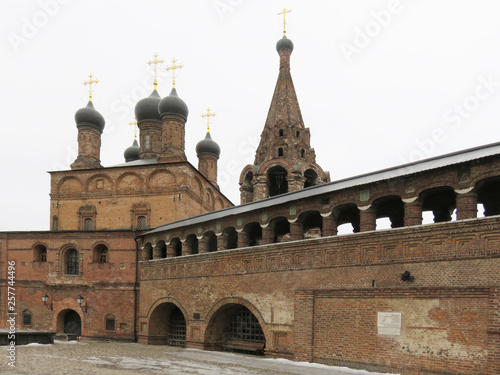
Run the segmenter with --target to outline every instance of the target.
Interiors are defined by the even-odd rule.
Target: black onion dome
[[[140,149],[140,148],[136,139],[135,139],[132,145],[125,150],[124,154],[125,162],[127,162],[134,161],[139,159]]]
[[[219,157],[221,151],[219,145],[214,141],[212,139],[209,132],[207,132],[206,136],[204,139],[197,143],[196,147],[196,151],[197,155],[198,156],[203,153],[210,153],[215,155]]]
[[[76,112],[75,117],[75,121],[78,128],[83,126],[87,126],[92,127],[96,129],[102,133],[105,125],[105,120],[103,116],[95,109],[91,101],[89,101],[86,107],[80,109]]]
[[[292,41],[285,36],[283,36],[283,38],[278,41],[276,45],[276,50],[277,48],[278,54],[281,50],[285,49],[289,49],[291,51],[293,51],[294,46]]]
[[[155,121],[160,122],[161,120],[158,110],[158,106],[161,98],[158,92],[155,89],[150,96],[142,99],[136,104],[135,109],[135,116],[138,123],[149,120],[150,121]]]
[[[158,107],[158,111],[161,118],[163,115],[170,114],[179,115],[187,119],[188,113],[188,108],[185,102],[178,96],[175,88],[172,88],[172,90],[168,96],[163,98],[159,103]]]

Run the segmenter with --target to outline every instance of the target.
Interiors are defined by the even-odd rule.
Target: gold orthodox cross
[[[202,114],[201,117],[206,117],[207,119],[207,132],[210,132],[210,117],[212,117],[216,115],[215,113],[210,113],[210,108],[207,108],[206,112],[207,112],[206,114]]]
[[[129,122],[130,127],[131,126],[134,126],[134,139],[137,140],[137,122],[135,118],[133,121]]]
[[[284,8],[282,12],[276,13],[279,15],[283,15],[283,35],[286,36],[286,14],[291,12],[291,10],[286,10],[286,8]]]
[[[158,56],[155,52],[154,59],[154,60],[148,62],[149,65],[154,65],[154,90],[157,90],[157,80],[158,74],[157,67],[158,69],[158,64],[162,64],[164,63],[164,59],[158,60]]]
[[[166,69],[167,71],[172,70],[172,83],[173,81],[172,87],[175,88],[176,70],[176,69],[180,69],[184,66],[182,64],[176,65],[177,60],[175,58],[172,60],[172,64],[171,66],[167,66]]]
[[[83,85],[89,85],[89,101],[92,101],[92,94],[93,90],[92,86],[93,84],[97,84],[99,82],[97,79],[93,79],[93,75],[91,73],[89,76],[89,81],[84,81]]]

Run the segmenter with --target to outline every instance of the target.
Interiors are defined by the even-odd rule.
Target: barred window
[[[99,262],[102,263],[106,263],[108,260],[108,249],[105,247],[104,247],[99,250]]]
[[[84,230],[89,231],[89,230],[93,230],[93,222],[91,218],[85,218],[84,221]]]
[[[146,229],[147,227],[146,221],[146,217],[144,216],[138,216],[137,221],[137,229],[142,230],[142,229]]]
[[[47,249],[44,247],[43,246],[40,250],[39,257],[39,261],[42,262],[46,262],[47,260]]]
[[[76,249],[72,249],[68,251],[67,266],[67,271],[66,273],[70,275],[78,275],[79,271],[78,253]]]

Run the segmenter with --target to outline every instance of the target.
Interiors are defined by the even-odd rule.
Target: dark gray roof
[[[221,152],[220,147],[216,142],[212,140],[210,133],[210,132],[207,131],[206,136],[204,139],[197,143],[196,148],[196,153],[199,158],[200,154],[207,153],[213,154],[219,157]]]
[[[165,97],[159,102],[158,109],[160,115],[160,119],[163,115],[168,114],[180,115],[185,119],[187,119],[189,111],[187,106],[185,102],[179,97],[175,88],[172,88],[170,94],[166,97]]]
[[[139,100],[135,107],[135,116],[138,124],[144,121],[148,121],[161,122],[160,113],[159,115],[158,106],[161,98],[158,92],[154,90],[149,97],[144,98]]]
[[[105,125],[105,120],[103,116],[94,108],[92,101],[89,101],[86,107],[80,108],[75,114],[75,121],[78,128],[86,126],[92,127],[102,133]]]
[[[276,49],[278,53],[283,49],[288,49],[291,51],[293,51],[294,46],[292,41],[285,36],[283,36],[283,38],[278,41],[276,45]]]
[[[500,155],[500,142],[448,154],[373,172],[341,180],[314,186],[300,190],[249,203],[220,210],[188,218],[160,226],[153,230],[143,234],[142,236],[174,229],[179,227],[197,224],[208,221],[230,216],[239,215],[259,209],[290,202],[302,199],[348,188],[404,176],[474,160],[490,156]]]

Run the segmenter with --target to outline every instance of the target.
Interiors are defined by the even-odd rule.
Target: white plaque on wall
[[[378,312],[378,335],[384,335],[399,336],[401,333],[402,312]]]

